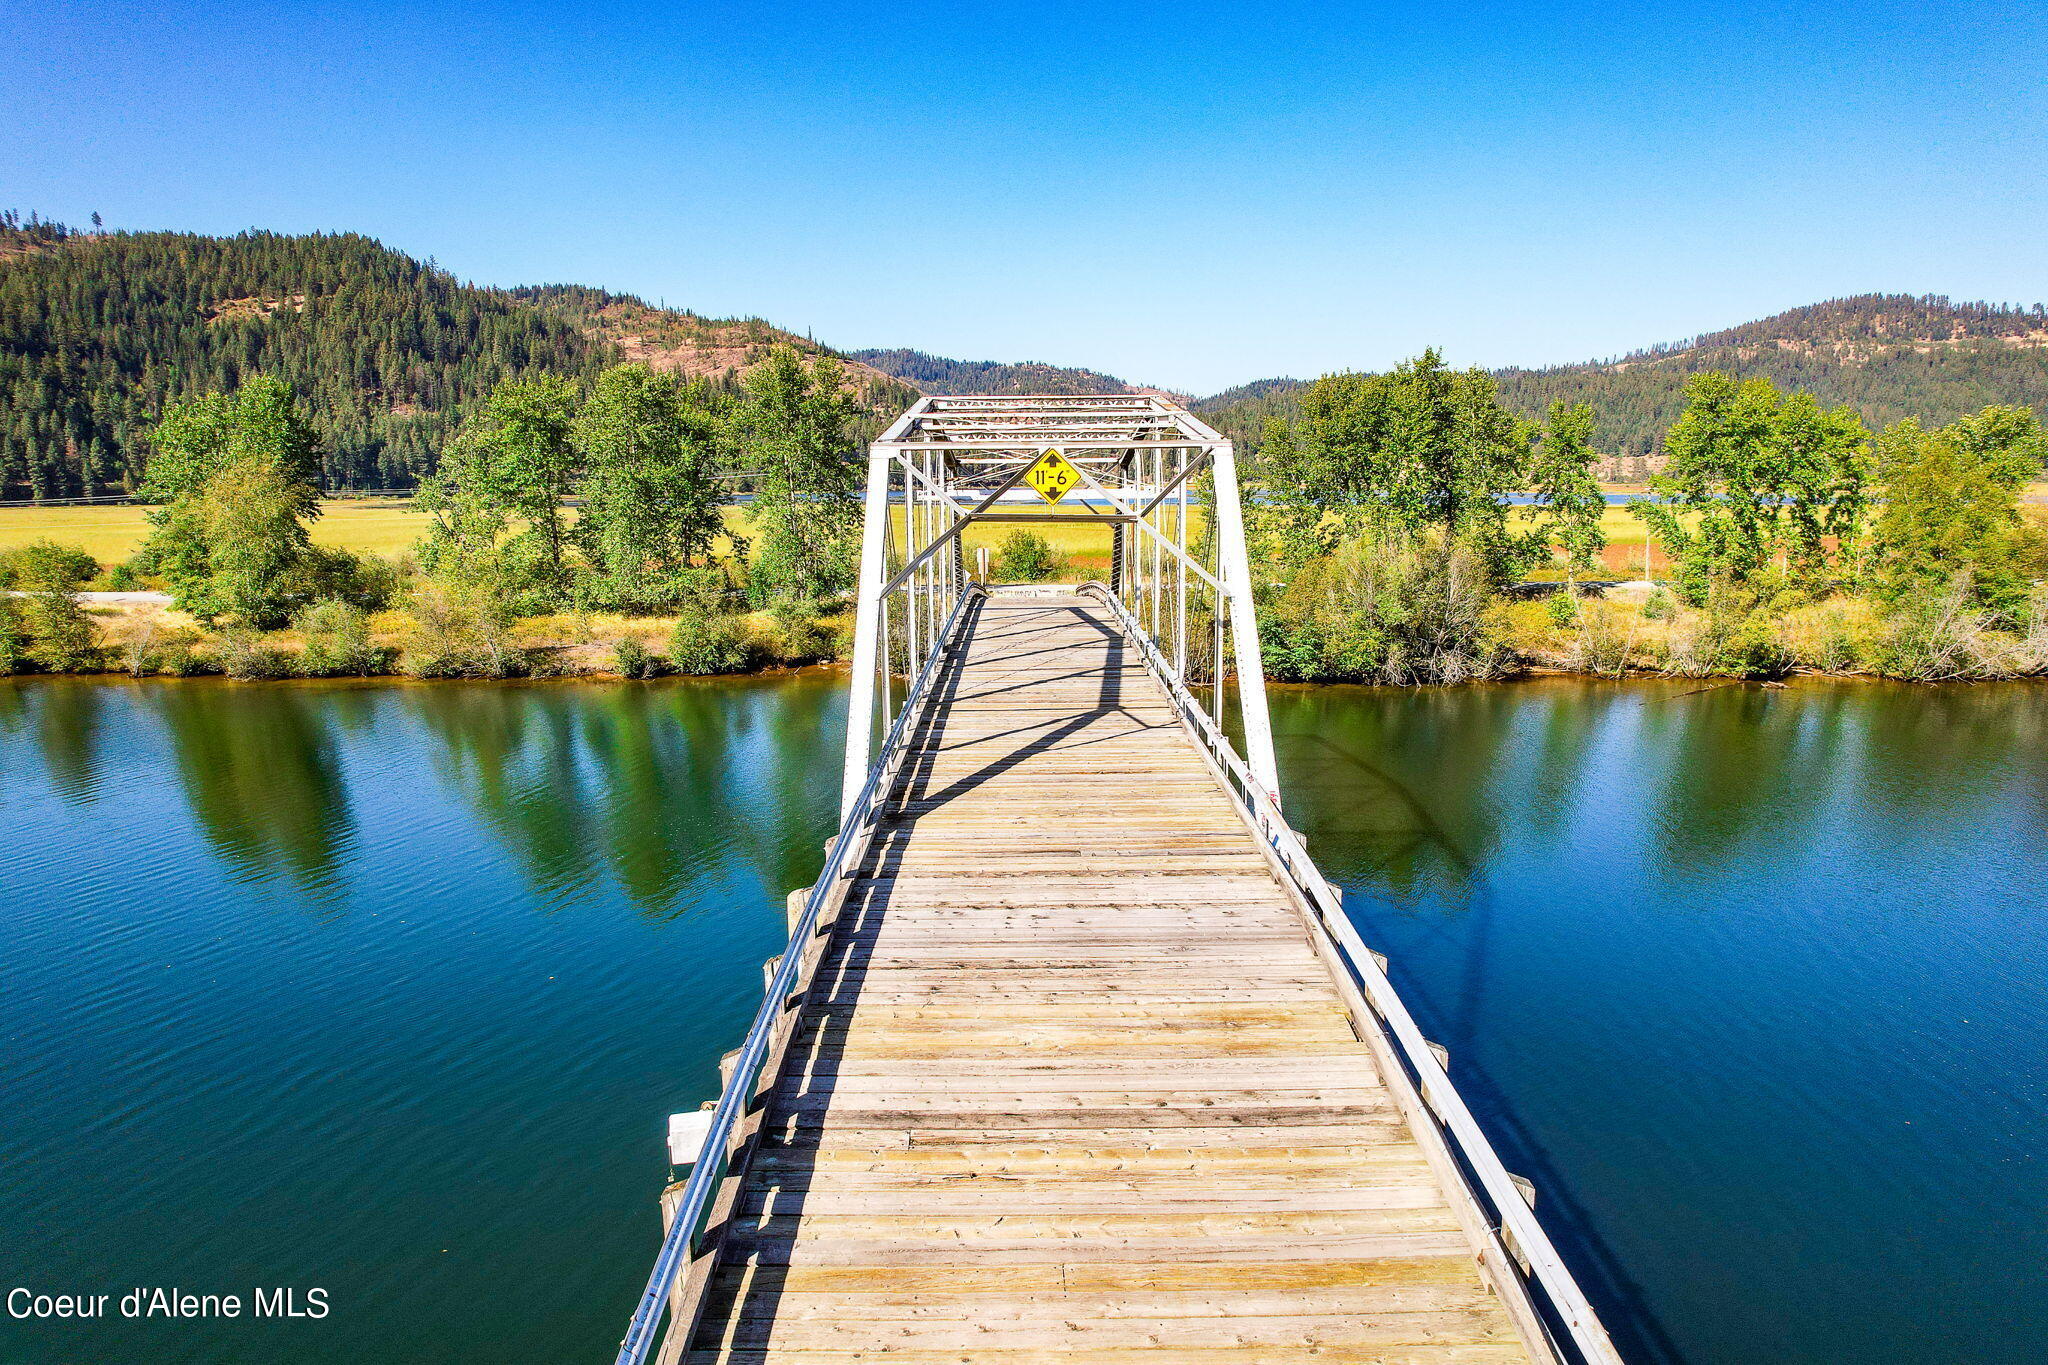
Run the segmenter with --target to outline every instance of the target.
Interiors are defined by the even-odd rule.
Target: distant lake
[[[22,1323],[0,1315],[0,1361],[412,1362],[608,1360],[657,1243],[665,1115],[707,1100],[759,997],[761,961],[782,947],[784,894],[812,880],[836,814],[843,680],[813,676],[636,685],[301,684],[0,680],[0,1281],[55,1293],[324,1287],[333,1308],[323,1321]],[[1273,708],[1289,812],[1411,1003],[1514,1170],[1524,1173],[1631,1361],[1719,1365],[2015,1365],[2040,1359],[2048,1327],[2048,687],[1543,682],[1454,690],[1276,689]]]

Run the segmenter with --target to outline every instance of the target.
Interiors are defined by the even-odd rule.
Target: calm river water
[[[717,1055],[737,1043],[781,934],[783,893],[812,879],[833,819],[843,693],[834,677],[624,686],[294,685],[0,681],[0,1289],[120,1295],[135,1286],[250,1295],[258,1287],[326,1290],[324,1319],[0,1324],[3,1362],[554,1362],[608,1359],[655,1247],[664,1116],[715,1094]],[[1539,683],[1431,692],[1336,689],[1276,693],[1275,718],[1290,813],[1401,986],[1514,1169],[1524,1172],[1631,1360],[1713,1365],[2020,1365],[2048,1348],[2048,688]]]

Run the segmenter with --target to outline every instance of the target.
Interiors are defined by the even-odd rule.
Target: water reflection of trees
[[[102,738],[105,689],[101,684],[67,679],[36,679],[28,682],[0,678],[0,734],[31,732],[52,785],[61,799],[72,804],[87,804],[102,795]]]
[[[546,900],[559,903],[608,873],[635,902],[652,912],[671,912],[706,875],[728,876],[734,863],[746,865],[770,894],[794,888],[816,872],[836,810],[836,768],[830,760],[839,739],[838,689],[827,679],[778,682],[677,683],[649,686],[439,687],[409,693],[413,709],[438,742],[435,765],[447,784],[472,804]]]
[[[2048,765],[2014,760],[2048,741],[2048,692],[2033,684],[1927,687],[1807,682],[1781,688],[1739,684],[1560,681],[1485,688],[1277,690],[1272,700],[1276,738],[1291,823],[1308,833],[1325,872],[1399,903],[1466,903],[1507,840],[1560,852],[1574,840],[1631,844],[1667,875],[1688,877],[1803,854],[1854,823],[1865,838],[1927,833],[1957,819],[1959,838],[1979,830],[1987,807],[2013,819],[2012,801],[2048,819]]]
[[[2048,705],[2040,684],[1956,686],[1800,683],[1782,689],[1722,684],[1551,682],[1463,689],[1276,689],[1272,704],[1288,814],[1329,874],[1358,891],[1418,910],[1471,908],[1508,846],[1545,858],[1613,844],[1655,878],[1714,881],[1714,872],[1804,855],[1842,838],[1905,847],[1994,837],[1998,822],[2048,821]],[[110,706],[130,701],[162,726],[193,818],[217,853],[243,876],[282,875],[307,888],[335,887],[356,827],[341,761],[349,731],[404,721],[433,737],[420,760],[480,814],[545,903],[558,903],[609,877],[649,912],[670,913],[714,877],[756,876],[749,893],[780,894],[813,876],[835,815],[842,688],[826,677],[620,685],[333,687],[46,680],[0,685],[0,729],[30,740],[61,799],[102,801],[118,788],[107,758]]]
[[[1866,846],[1939,840],[1944,824],[1960,819],[1955,835],[1970,835],[1988,807],[2009,815],[1998,792],[2027,766],[2012,763],[2041,728],[2048,700],[2038,689],[1932,688],[1870,683],[1803,682],[1779,689],[1739,685],[1645,689],[1628,755],[1638,774],[1658,860],[1672,876],[1690,876],[1827,854],[1849,837]],[[2038,781],[2025,801],[2040,806]]]
[[[156,780],[147,756],[124,752],[116,780],[108,778],[105,734],[110,706],[152,717],[169,743],[183,794],[196,824],[213,849],[241,879],[283,875],[307,889],[333,888],[354,829],[332,730],[350,721],[345,709],[295,689],[231,686],[207,683],[116,683],[93,679],[41,679],[0,687],[0,727],[31,733],[54,791],[66,802],[89,802],[120,794],[123,782]]]
[[[1392,955],[1394,974],[1428,1036],[1449,1045],[1456,1081],[1512,1168],[1533,1177],[1581,1283],[1627,1327],[1632,1359],[1678,1359],[1603,1230],[1614,1223],[1616,1185],[1587,1177],[1600,1155],[1599,1108],[1559,1101],[1561,1077],[1669,1064],[1664,1112],[1684,1114],[1687,1030],[1756,1037],[1764,993],[1808,953],[1832,947],[1853,959],[1835,994],[1901,947],[2000,922],[1980,907],[2011,903],[2012,889],[1967,884],[2011,871],[2048,815],[2048,687],[2038,683],[1940,687],[1798,680],[1783,688],[1712,683],[1547,681],[1428,694],[1361,689],[1307,693],[1275,689],[1274,712],[1288,812],[1328,874],[1349,887],[1365,939]],[[1626,1022],[1659,982],[1626,960],[1640,947],[1656,965],[1697,964],[1706,979],[1673,985],[1685,1006],[1718,1001],[1739,1007],[1725,1020],[1649,1019],[1668,1033],[1615,1050],[1595,1032]],[[1752,981],[1729,965],[1736,950],[1760,955]],[[1765,939],[1780,935],[1802,941],[1775,960]],[[1877,915],[1916,918],[1914,926],[1871,925]],[[1723,924],[1659,923],[1694,916]],[[1869,924],[1875,945],[1852,942]]]
[[[1870,804],[1889,813],[1896,827],[1919,827],[1931,820],[1959,822],[1959,827],[1981,832],[1988,816],[1994,828],[2007,822],[2039,828],[2048,818],[2048,690],[2039,681],[1923,687],[1899,683],[1871,688],[1875,698],[1862,712],[1866,731],[1867,775],[1861,795]]]
[[[1493,693],[1341,688],[1324,690],[1288,689],[1273,696],[1275,740],[1289,822],[1309,836],[1311,849],[1326,872],[1347,883],[1365,885],[1401,901],[1426,892],[1455,899],[1465,894],[1492,846],[1495,831],[1490,822],[1470,818],[1469,793],[1456,790],[1456,771],[1489,771],[1505,730],[1487,715]]]
[[[308,891],[337,889],[357,829],[343,758],[386,766],[391,750],[360,748],[346,737],[360,729],[411,762],[412,731],[426,733],[417,762],[472,808],[510,853],[542,905],[562,904],[607,877],[649,912],[669,913],[693,894],[737,876],[759,879],[744,894],[777,897],[814,877],[835,821],[844,688],[824,676],[651,685],[351,687],[46,680],[0,687],[0,728],[31,740],[55,791],[69,802],[103,799],[110,791],[103,750],[107,706],[125,695],[164,735],[192,821],[222,861],[242,880],[282,875]],[[147,757],[136,774],[148,781]]]
[[[188,805],[209,843],[242,879],[283,875],[311,891],[339,888],[343,860],[356,832],[334,731],[357,723],[369,702],[363,695],[322,689],[202,683],[153,684],[147,694],[169,740]]]
[[[405,697],[406,708],[439,742],[431,761],[449,788],[467,799],[519,861],[525,881],[546,898],[565,898],[596,877],[595,854],[585,809],[568,795],[577,784],[574,710],[539,689],[436,687],[413,691]]]

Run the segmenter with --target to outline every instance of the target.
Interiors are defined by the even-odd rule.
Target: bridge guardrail
[[[1210,715],[1191,694],[1126,605],[1103,583],[1083,585],[1105,602],[1220,773],[1248,823],[1268,847],[1274,865],[1313,911],[1363,996],[1404,1074],[1387,1081],[1407,1085],[1460,1164],[1466,1188],[1489,1221],[1497,1253],[1484,1258],[1496,1274],[1510,1275],[1538,1295],[1550,1311],[1537,1321],[1557,1358],[1592,1365],[1623,1365],[1596,1313],[1535,1216],[1529,1198],[1506,1169],[1384,971],[1380,960],[1359,937],[1336,895],[1282,815],[1274,796],[1261,784]],[[1574,1350],[1570,1356],[1560,1351],[1559,1330]]]
[[[865,783],[828,848],[825,864],[805,901],[715,1107],[697,1160],[684,1184],[648,1282],[621,1342],[615,1365],[642,1365],[655,1343],[665,1309],[685,1265],[699,1255],[715,1196],[728,1170],[740,1124],[750,1106],[803,963],[805,947],[816,932],[824,908],[835,895],[843,895],[847,885],[844,874],[866,851],[878,807],[892,789],[907,748],[905,742],[929,702],[933,683],[957,640],[959,623],[972,602],[986,594],[979,585],[971,585],[958,597],[940,635],[941,645],[931,651],[888,732]],[[849,725],[862,719],[849,715]]]

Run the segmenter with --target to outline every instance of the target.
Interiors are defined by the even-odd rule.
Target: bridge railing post
[[[1248,764],[1259,782],[1278,804],[1279,791],[1243,518],[1232,443],[1225,441],[1215,450],[1214,481],[1220,577],[1226,599]],[[1217,660],[1219,700],[1222,659]]]
[[[886,545],[889,538],[891,455],[879,442],[870,448],[856,594],[856,607],[844,761],[842,776],[841,820],[849,813],[867,777],[872,745],[878,679],[888,669],[880,590],[886,578]]]

